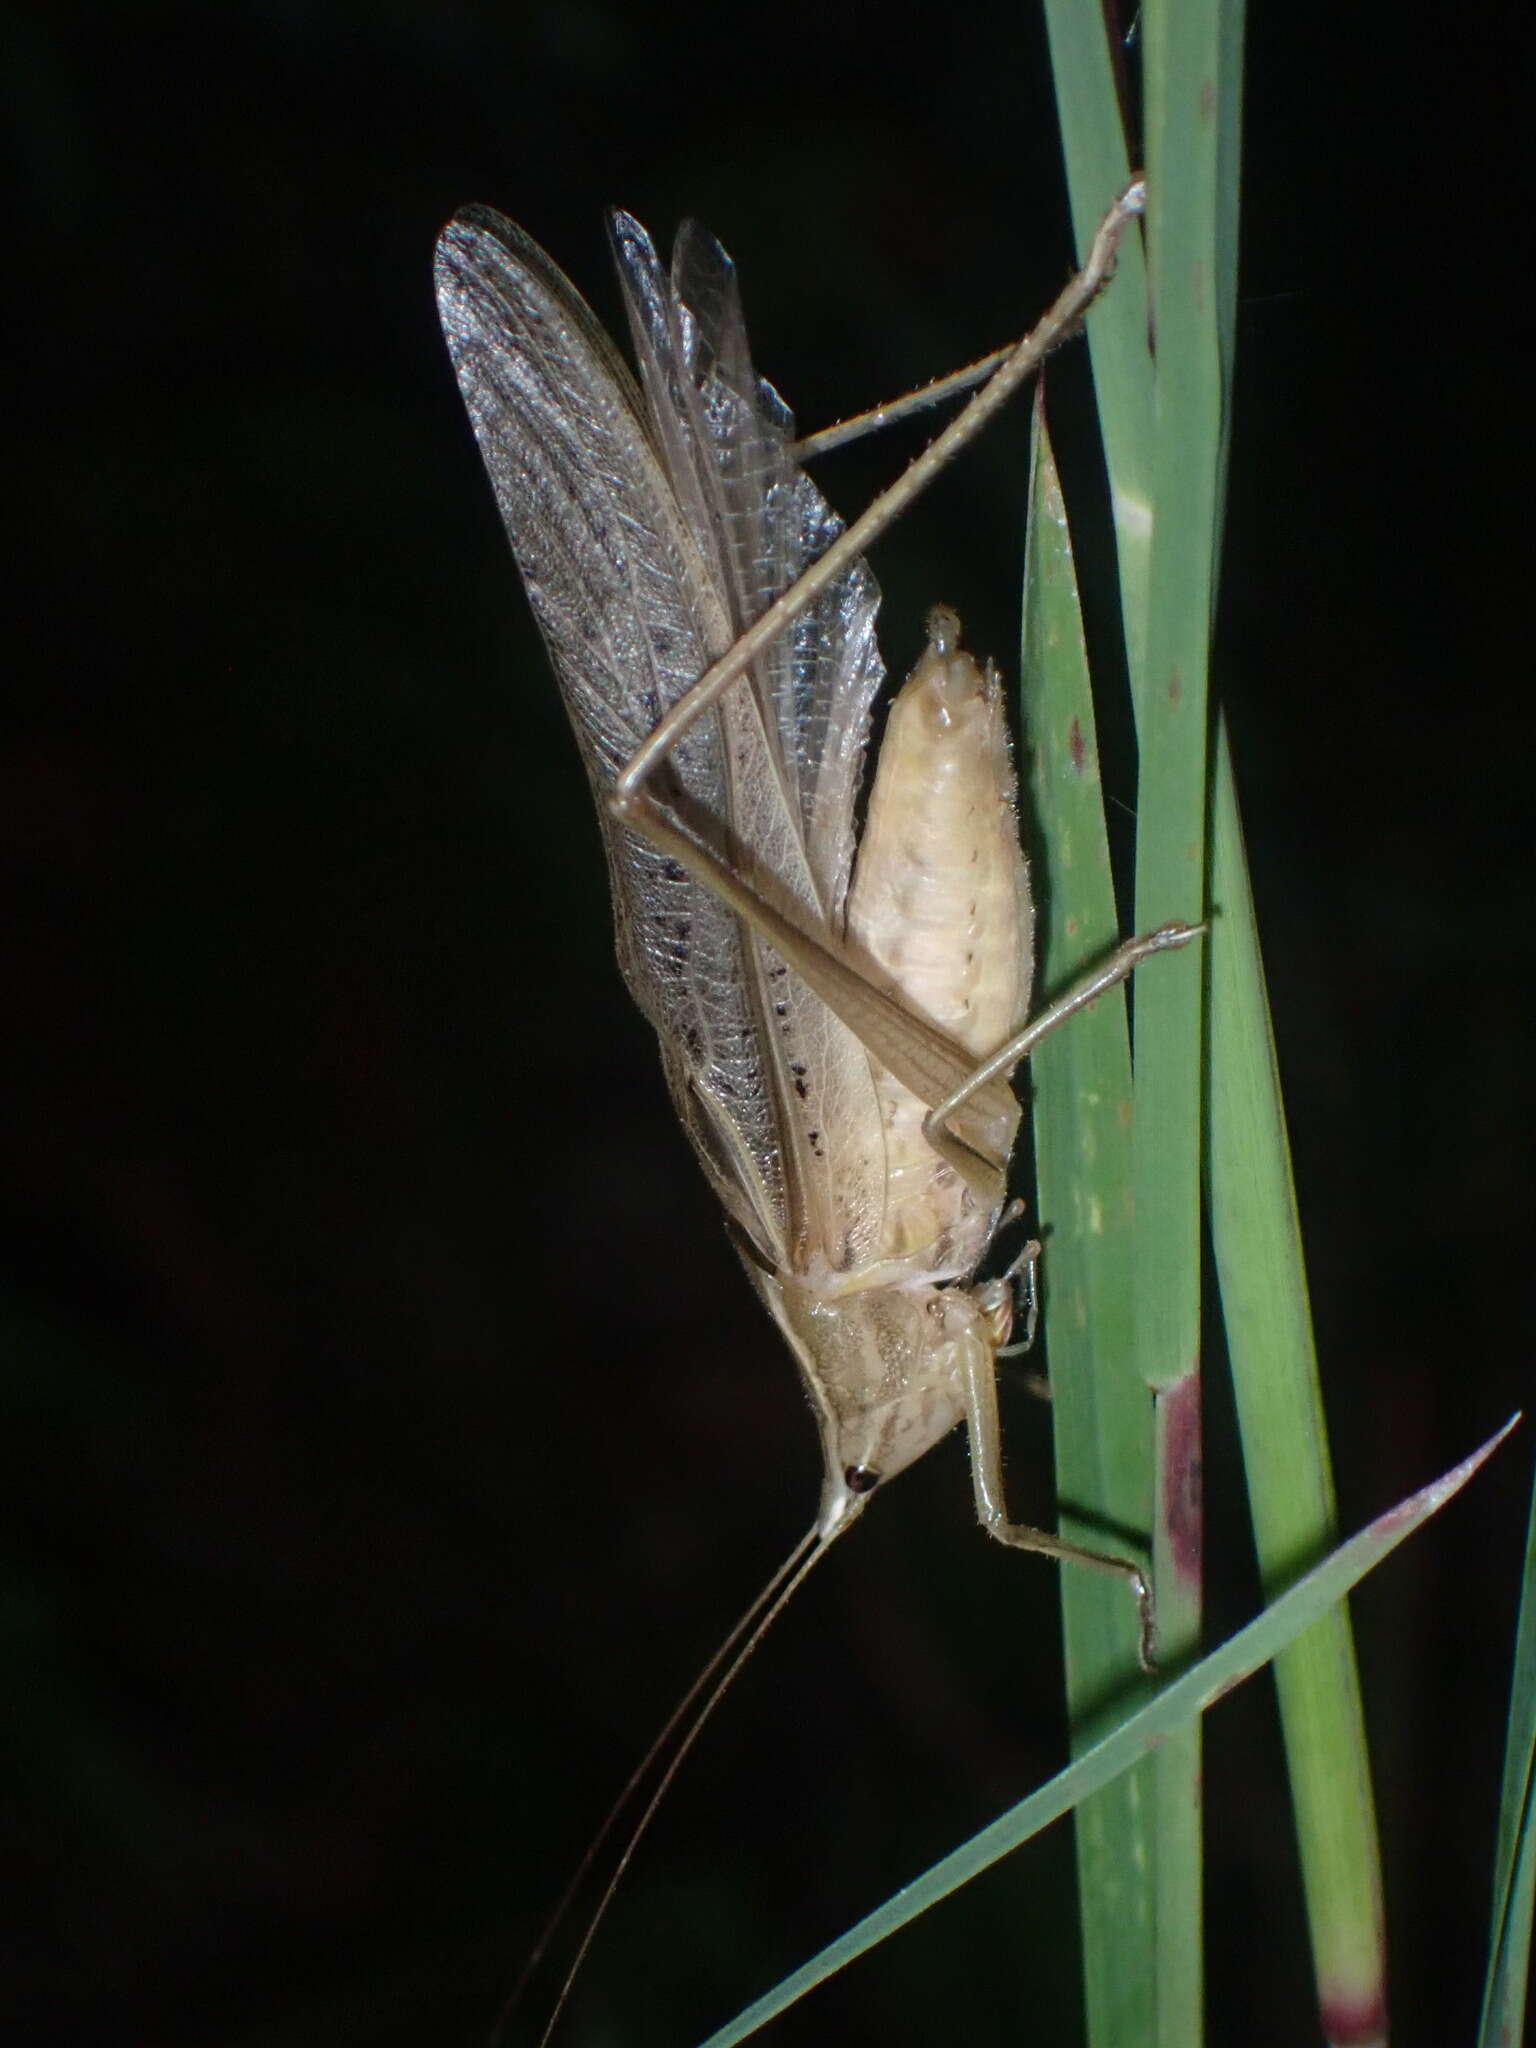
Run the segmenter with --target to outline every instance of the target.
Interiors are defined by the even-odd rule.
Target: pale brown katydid
[[[729,258],[692,223],[679,234],[669,279],[637,222],[616,214],[612,234],[641,376],[639,388],[580,296],[537,246],[498,214],[472,207],[443,231],[436,260],[440,312],[462,392],[594,788],[609,866],[620,968],[658,1036],[673,1102],[726,1214],[749,1277],[790,1345],[817,1418],[825,1470],[817,1519],[662,1734],[663,1744],[721,1665],[704,1713],[803,1576],[881,1485],[966,1420],[978,1520],[998,1540],[1124,1576],[1141,1603],[1143,1660],[1150,1658],[1151,1598],[1138,1564],[1010,1521],[1004,1500],[995,1371],[1013,1311],[1009,1279],[974,1282],[1004,1210],[1006,1170],[1020,1115],[1007,1076],[1041,1038],[1153,952],[1186,944],[1197,928],[1176,924],[1130,942],[1031,1020],[1032,912],[999,679],[962,650],[953,613],[931,614],[929,647],[891,707],[857,844],[854,824],[872,706],[882,674],[872,628],[878,595],[859,555],[1078,322],[1112,270],[1116,245],[1143,202],[1137,183],[1107,213],[1083,267],[1025,342],[919,397],[991,377],[925,453],[845,531],[800,466],[789,412],[753,371]],[[698,1732],[702,1715],[688,1725],[655,1797]]]

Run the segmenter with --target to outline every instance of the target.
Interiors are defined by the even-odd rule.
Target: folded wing
[[[616,774],[663,713],[839,530],[836,520],[789,454],[794,428],[785,407],[753,373],[729,258],[697,229],[685,230],[669,281],[639,225],[620,215],[613,230],[642,369],[643,397],[578,293],[522,231],[487,209],[470,208],[444,230],[436,262],[440,310],[459,384],[598,799],[613,886],[618,958],[633,995],[658,1032],[675,1103],[718,1192],[764,1256],[777,1265],[855,1267],[868,1245],[883,1191],[882,1137],[867,1056],[858,1041],[736,918],[665,855],[610,819],[605,800]],[[873,638],[874,586],[858,565],[679,744],[654,788],[728,860],[761,870],[832,932],[839,931],[853,850],[853,811],[879,666]]]

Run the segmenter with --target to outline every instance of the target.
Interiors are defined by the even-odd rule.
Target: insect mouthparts
[[[957,613],[950,605],[939,603],[930,608],[925,623],[931,648],[938,654],[950,654],[958,648],[961,635],[961,623]]]

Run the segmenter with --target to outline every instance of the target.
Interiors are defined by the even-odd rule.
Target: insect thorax
[[[834,1296],[785,1278],[753,1275],[794,1354],[817,1418],[826,1469],[818,1523],[826,1537],[858,1511],[864,1495],[905,1468],[945,1436],[966,1413],[966,1376],[973,1370],[991,1371],[996,1348],[1006,1337],[1008,1310],[997,1289],[926,1284],[877,1286]]]

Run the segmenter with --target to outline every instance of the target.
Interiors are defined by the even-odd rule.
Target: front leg
[[[1151,1590],[1142,1567],[1132,1559],[1078,1545],[1049,1533],[1009,1519],[1004,1485],[1001,1431],[996,1379],[996,1357],[990,1346],[979,1338],[965,1345],[963,1371],[974,1497],[978,1520],[987,1534],[1007,1545],[1116,1576],[1126,1582],[1137,1602],[1139,1626],[1138,1659],[1144,1672],[1154,1672],[1155,1620]]]
[[[615,816],[636,829],[647,829],[635,813],[646,782],[687,731],[850,563],[864,552],[982,429],[1056,346],[1073,332],[1113,271],[1117,249],[1128,226],[1145,211],[1146,184],[1139,176],[1122,191],[1102,220],[1082,266],[1035,328],[1011,349],[988,359],[989,379],[923,453],[801,574],[667,711],[618,777],[609,801]],[[962,381],[983,367],[975,365],[958,376]],[[896,408],[877,408],[888,419]]]
[[[1042,1040],[1109,989],[1128,979],[1138,964],[1155,953],[1181,948],[1208,930],[1205,924],[1192,925],[1175,922],[1122,942],[1103,964],[1085,974],[986,1060],[976,1065],[963,1083],[931,1110],[922,1127],[930,1144],[940,1151],[953,1119],[978,1092],[1010,1074]]]

